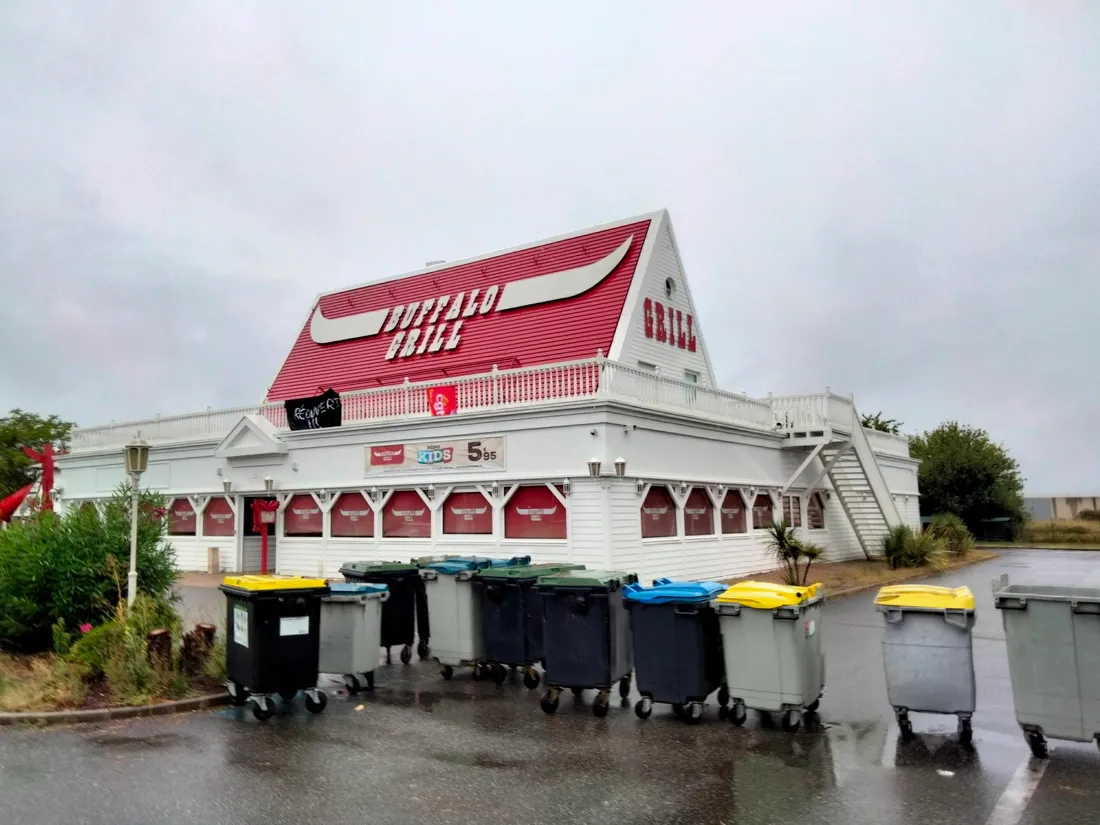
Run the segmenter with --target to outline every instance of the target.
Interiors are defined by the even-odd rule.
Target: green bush
[[[900,524],[890,529],[888,533],[884,538],[882,544],[882,553],[891,569],[895,569],[904,565],[905,547],[912,534],[912,530],[908,525]]]
[[[66,658],[73,663],[79,664],[87,678],[99,678],[105,674],[107,664],[122,638],[123,626],[116,621],[112,620],[103,623],[84,634],[73,644]]]
[[[900,567],[913,568],[927,566],[943,568],[945,552],[943,541],[930,530],[919,532],[913,530],[910,526],[902,524],[892,528],[884,538],[882,544],[883,555],[892,570]]]
[[[960,517],[951,513],[943,513],[933,517],[929,530],[933,535],[941,541],[946,552],[961,556],[966,554],[974,548],[974,538]]]
[[[793,527],[789,526],[786,521],[774,521],[764,528],[769,537],[768,547],[782,566],[785,583],[795,587],[807,584],[810,566],[823,552],[822,547],[799,540]],[[800,566],[804,561],[804,567]]]
[[[0,649],[34,652],[52,649],[54,641],[53,626],[60,619],[68,629],[85,623],[100,624],[112,615],[116,604],[125,597],[125,571],[128,566],[130,539],[130,488],[122,486],[100,514],[95,508],[79,508],[59,516],[47,511],[28,522],[0,531]],[[162,516],[163,498],[147,491],[141,495],[137,564],[139,592],[164,599],[168,597],[177,578],[174,551],[165,540],[166,523]]]

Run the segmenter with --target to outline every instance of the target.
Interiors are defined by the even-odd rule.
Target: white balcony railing
[[[763,400],[671,379],[600,358],[566,363],[491,372],[445,380],[456,387],[459,413],[540,406],[597,398],[612,399],[702,417],[760,430],[823,429],[826,421],[845,430],[851,425],[851,400],[831,394],[777,397]],[[120,447],[138,435],[150,443],[210,440],[223,438],[244,414],[261,414],[280,430],[287,429],[284,404],[276,403],[156,418],[76,429],[71,436],[71,450],[84,451]],[[441,381],[400,384],[342,394],[344,423],[430,418],[427,390]]]

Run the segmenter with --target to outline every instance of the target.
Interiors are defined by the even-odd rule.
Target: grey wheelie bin
[[[479,602],[485,659],[494,683],[502,683],[506,675],[503,665],[522,669],[524,684],[529,690],[539,687],[541,676],[534,666],[544,660],[542,600],[536,586],[540,578],[568,570],[585,568],[580,564],[541,563],[533,565],[479,569],[472,582],[476,598]]]
[[[420,564],[415,560],[408,563],[395,562],[373,563],[347,562],[340,568],[340,572],[348,582],[362,582],[387,585],[390,596],[383,606],[382,617],[381,646],[386,649],[386,661],[391,662],[391,646],[401,646],[400,659],[404,665],[411,661],[413,643],[418,641],[418,654],[422,659],[428,658],[430,633],[427,607],[423,584],[419,574]]]
[[[379,663],[379,649],[381,645],[381,628],[383,604],[390,597],[386,584],[350,583],[331,583],[329,596],[322,597],[319,672],[343,675],[349,692],[355,693],[364,688],[374,689],[374,672]]]
[[[1100,587],[1010,584],[1006,574],[992,583],[995,606],[1000,610],[1006,637],[1009,666],[1016,716],[1034,755],[1039,759],[1048,756],[1046,737],[1073,741],[1088,742],[1100,736]]]
[[[903,742],[914,737],[909,712],[957,715],[959,742],[969,747],[973,738],[971,720],[976,704],[972,633],[975,620],[974,597],[967,587],[951,588],[914,584],[882,587],[878,592],[875,603],[876,609],[884,613],[885,622],[882,647],[888,699],[895,712]]]
[[[825,671],[821,639],[821,626],[824,591],[819,583],[799,587],[763,582],[746,581],[733,585],[711,603],[719,615],[727,685],[733,702],[729,714],[730,721],[737,726],[745,722],[748,708],[766,712],[781,712],[781,727],[788,732],[798,730],[803,712],[815,712],[823,694]]]
[[[537,585],[543,604],[543,624],[547,691],[540,701],[544,713],[551,714],[557,710],[561,691],[568,687],[577,696],[587,688],[599,691],[593,706],[593,714],[604,717],[609,709],[611,689],[618,683],[620,696],[624,699],[630,694],[633,660],[628,613],[624,604],[623,587],[637,582],[637,575],[618,571],[569,570],[541,578]]]
[[[429,614],[435,625],[435,635],[432,640],[431,657],[440,664],[443,677],[450,680],[456,667],[473,667],[475,678],[480,679],[486,675],[481,623],[480,604],[471,582],[477,571],[484,568],[517,566],[530,563],[530,556],[508,558],[458,557],[430,563],[419,569]],[[496,672],[490,667],[489,672]]]

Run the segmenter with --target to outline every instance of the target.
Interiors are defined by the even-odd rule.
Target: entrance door
[[[261,572],[262,539],[260,531],[253,528],[252,509],[252,503],[258,500],[277,501],[274,497],[257,497],[245,496],[243,500],[242,517],[243,521],[242,542],[242,573],[257,573]],[[276,549],[277,541],[276,530],[277,524],[270,524],[268,528],[268,574],[276,571],[277,558]]]

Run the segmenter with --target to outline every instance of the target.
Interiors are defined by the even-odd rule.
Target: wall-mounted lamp
[[[52,501],[56,503],[61,497],[61,488],[55,487],[49,491],[49,496]]]
[[[232,481],[229,479],[223,479],[222,484],[223,488],[223,492],[227,495],[231,492],[232,485]]]
[[[318,498],[323,505],[329,501],[330,493],[325,489],[321,489],[318,494]]]
[[[588,461],[588,469],[590,477],[596,478],[600,477],[601,465],[600,459],[594,458]]]
[[[274,480],[270,475],[264,478],[264,490],[270,493],[273,489],[274,485]]]
[[[567,478],[561,482],[561,486],[563,495],[567,496],[570,494],[571,486],[571,481]]]
[[[687,494],[690,487],[686,482],[681,482],[679,488],[682,496]]]
[[[491,485],[491,493],[494,498],[498,497],[500,490],[500,486],[498,482],[494,480]]]
[[[427,497],[430,499],[434,499],[435,493],[435,489],[434,484],[430,484],[426,491]]]
[[[638,495],[642,495],[645,489],[645,482],[641,479],[636,479],[636,490]]]
[[[615,473],[617,477],[622,477],[625,475],[626,465],[626,460],[620,456],[614,462]]]
[[[379,497],[379,491],[377,487],[371,487],[369,493],[370,496],[373,501],[377,501]]]

